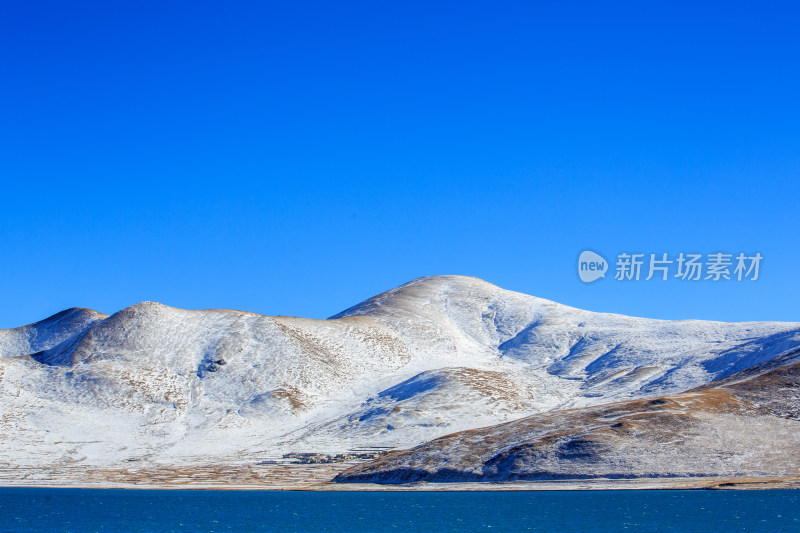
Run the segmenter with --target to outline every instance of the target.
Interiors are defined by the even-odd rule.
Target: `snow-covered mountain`
[[[479,279],[459,276],[423,277],[363,302],[327,320],[266,316],[231,310],[186,311],[146,301],[108,316],[76,308],[22,328],[0,331],[0,465],[113,465],[128,461],[149,464],[251,461],[293,451],[336,452],[359,446],[409,447],[454,432],[496,424],[550,411],[680,393],[788,354],[800,345],[800,323],[750,322],[663,321],[588,312],[502,289]]]

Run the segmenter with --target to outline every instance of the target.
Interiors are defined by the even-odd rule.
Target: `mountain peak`
[[[27,325],[16,328],[0,330],[0,357],[9,357],[33,354],[50,348],[74,336],[107,318],[109,316],[87,308],[73,307],[59,312],[44,319]]]
[[[420,277],[415,279],[363,301],[331,317],[333,319],[346,317],[389,313],[393,311],[407,311],[420,310],[445,303],[462,299],[471,299],[470,305],[481,306],[504,295],[516,294],[476,277],[459,275],[435,275]],[[530,299],[537,299],[531,296],[520,295]]]

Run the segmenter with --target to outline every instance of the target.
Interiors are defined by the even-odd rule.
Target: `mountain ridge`
[[[300,450],[336,453],[361,446],[411,447],[448,434],[515,420],[542,413],[680,393],[766,362],[800,345],[800,323],[754,322],[665,321],[585,311],[540,298],[506,290],[474,277],[436,276],[417,279],[363,301],[327,319],[275,316],[225,309],[184,310],[153,302],[137,303],[109,316],[89,310],[68,310],[36,323],[0,333],[0,463],[37,465],[52,464],[112,465],[131,460],[141,464],[180,464],[200,461],[249,462]]]

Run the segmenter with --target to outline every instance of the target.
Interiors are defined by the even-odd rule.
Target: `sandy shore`
[[[800,488],[800,475],[780,476],[663,478],[568,480],[550,481],[529,481],[494,483],[418,483],[402,485],[392,485],[357,483],[330,483],[332,478],[355,462],[321,464],[237,465],[158,466],[135,468],[101,469],[76,466],[53,468],[12,468],[0,469],[0,486],[15,487],[166,489],[244,490],[402,491],[567,490],[738,489],[775,489]]]

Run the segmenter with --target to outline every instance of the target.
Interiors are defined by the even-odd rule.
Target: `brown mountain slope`
[[[408,450],[395,452],[376,460],[353,467],[334,478],[339,482],[401,483],[419,481],[435,482],[658,477],[794,475],[800,473],[800,362],[793,353],[777,360],[752,368],[721,381],[680,394],[539,414],[504,424],[451,434]]]

